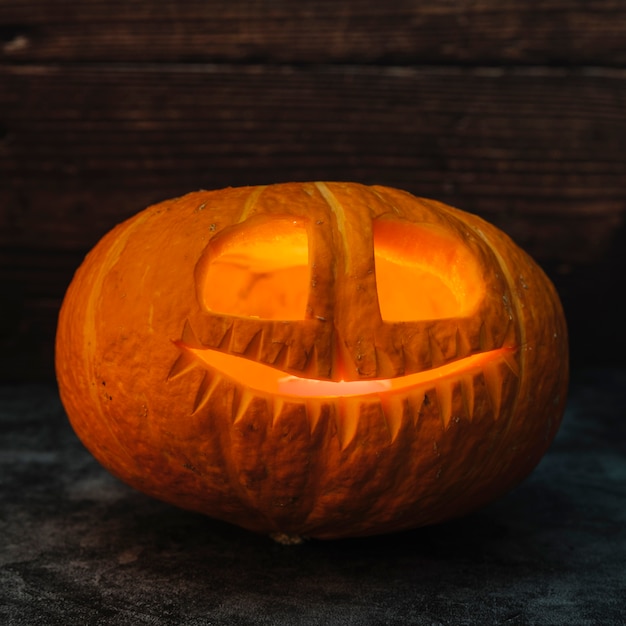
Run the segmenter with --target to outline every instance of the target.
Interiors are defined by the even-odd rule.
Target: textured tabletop
[[[158,502],[131,490],[106,473],[79,443],[67,422],[54,386],[0,387],[0,623],[12,626],[89,625],[318,624],[424,624],[531,625],[626,624],[626,371],[589,370],[574,372],[567,412],[557,439],[537,469],[520,487],[490,506],[466,518],[434,527],[383,537],[328,542],[310,541],[298,546],[281,546],[268,539]]]

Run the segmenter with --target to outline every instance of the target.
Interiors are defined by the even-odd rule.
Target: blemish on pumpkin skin
[[[513,317],[510,303],[508,298],[506,294],[502,295],[502,299],[504,306],[509,318],[509,320],[513,320]]]
[[[190,471],[195,474],[199,474],[199,472],[198,470],[193,464],[189,463],[184,463],[183,466],[186,469]]]

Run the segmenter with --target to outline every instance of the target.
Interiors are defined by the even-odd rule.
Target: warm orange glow
[[[486,365],[501,360],[512,361],[514,352],[513,348],[504,348],[463,358],[440,367],[409,375],[386,379],[347,381],[332,381],[312,379],[290,375],[273,367],[238,356],[207,349],[186,348],[195,355],[209,368],[255,391],[272,395],[295,397],[325,397],[329,398],[358,396],[389,392],[408,391],[424,383],[432,383],[462,373],[468,373],[479,370]]]
[[[249,227],[241,227],[215,239],[210,244],[202,281],[205,286],[204,302],[211,311],[232,315],[287,320],[304,319],[309,289],[308,242],[305,224],[293,219],[275,219]]]
[[[379,219],[373,222],[376,275],[379,302],[382,318],[387,321],[401,321],[465,316],[470,314],[483,298],[485,289],[478,263],[462,240],[440,227],[430,224],[405,223],[394,220]]]
[[[304,221],[274,216],[272,220],[237,226],[226,231],[211,241],[201,265],[204,303],[210,311],[231,315],[280,320],[297,320],[305,318],[310,281],[308,235]],[[484,285],[476,259],[460,238],[433,224],[418,224],[379,219],[373,221],[373,239],[378,300],[382,318],[386,321],[404,321],[469,316],[484,296]]]

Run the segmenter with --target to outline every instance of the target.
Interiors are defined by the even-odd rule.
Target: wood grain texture
[[[0,163],[10,182],[0,190],[6,210],[0,242],[37,245],[55,235],[59,248],[79,249],[113,225],[149,203],[193,189],[294,180],[353,180],[397,186],[426,197],[435,197],[496,220],[525,246],[540,236],[528,223],[543,219],[546,226],[567,216],[573,223],[601,219],[613,229],[626,201],[626,161],[621,150],[626,143],[626,70],[606,70],[589,74],[567,70],[357,67],[351,69],[322,67],[308,68],[249,66],[140,66],[67,65],[61,66],[3,66],[0,77],[7,89],[0,93],[0,117],[5,127]],[[558,253],[566,262],[596,257],[606,242],[601,237],[579,242],[575,231],[543,233],[563,238]],[[555,252],[540,239],[531,252],[543,258]]]
[[[510,63],[575,65],[580,64],[623,65],[626,60],[626,5],[620,0],[560,0],[536,1],[494,0],[419,2],[413,0],[337,2],[333,0],[264,0],[162,1],[132,2],[23,0],[18,3],[1,0],[0,19],[4,58],[34,61],[38,60],[171,61],[197,61],[204,60],[321,63],[464,63],[475,64]]]
[[[12,3],[0,0],[0,287],[3,291],[0,376],[15,378],[50,376],[56,313],[65,288],[84,254],[111,226],[152,203],[197,189],[296,180],[347,180],[400,187],[482,215],[508,232],[548,270],[563,298],[573,334],[573,356],[581,361],[615,361],[626,338],[613,330],[626,312],[613,284],[625,266],[626,158],[626,7],[623,2],[550,0],[546,2],[481,1],[422,3],[404,0],[395,3],[306,1],[122,2],[41,0]],[[609,318],[590,321],[590,303],[602,302]]]

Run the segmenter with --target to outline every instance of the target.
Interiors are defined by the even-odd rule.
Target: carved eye
[[[393,322],[463,317],[472,313],[484,297],[485,285],[477,260],[467,245],[458,237],[433,224],[417,224],[380,219],[373,221],[376,279],[380,311],[383,320]]]
[[[292,218],[274,218],[268,221],[236,226],[218,235],[210,242],[202,269],[203,303],[212,312],[224,314],[278,320],[304,320],[309,290],[309,254],[306,224]]]

